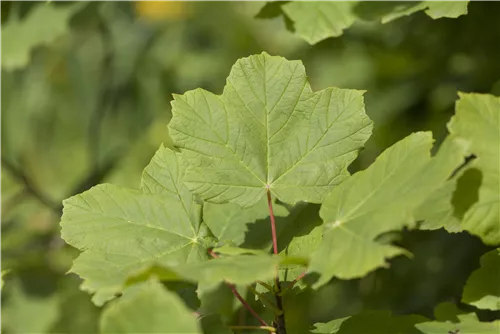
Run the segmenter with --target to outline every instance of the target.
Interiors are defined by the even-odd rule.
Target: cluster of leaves
[[[220,298],[225,284],[240,300],[242,290],[250,290],[262,305],[258,318],[260,328],[275,331],[268,323],[272,320],[279,333],[283,311],[288,333],[301,332],[286,308],[286,300],[299,297],[304,289],[318,289],[333,278],[348,279],[362,277],[377,268],[388,266],[388,259],[409,253],[383,236],[390,232],[418,228],[425,229],[445,228],[454,232],[463,230],[478,236],[488,245],[500,246],[499,187],[500,99],[491,95],[461,94],[446,138],[435,155],[431,156],[433,138],[430,132],[414,133],[388,148],[365,170],[349,175],[347,169],[371,134],[373,124],[364,112],[363,91],[329,88],[314,93],[310,86],[302,63],[263,53],[238,60],[228,76],[222,96],[198,89],[174,97],[172,104],[173,117],[169,125],[174,148],[161,147],[143,173],[140,191],[104,184],[65,200],[61,224],[63,240],[82,251],[70,270],[84,279],[82,288],[94,294],[93,301],[100,306],[122,294],[107,306],[101,318],[101,332],[148,332],[231,333],[231,319],[218,308],[207,307],[214,298]],[[326,323],[301,325],[316,333],[360,333],[367,327],[372,332],[395,332],[436,333],[458,331],[462,333],[494,332],[500,322],[482,323],[472,314],[461,315],[459,311],[449,313],[435,322],[420,316],[395,316],[381,311],[364,313]],[[482,309],[500,310],[500,295],[496,278],[489,275],[500,270],[497,249],[483,256],[481,268],[472,275],[464,290],[463,301]],[[475,202],[459,189],[472,173],[479,173],[482,181]],[[186,284],[197,284],[197,298],[185,296]],[[304,210],[304,203],[322,204],[319,212]],[[277,240],[270,238],[269,220]],[[158,281],[166,283],[167,291]]]
[[[306,2],[286,1],[277,1],[268,3],[262,7],[256,17],[265,19],[283,16],[289,30],[310,44],[315,44],[329,37],[337,37],[343,34],[343,31],[351,26],[357,21],[379,21],[384,24],[399,18],[424,10],[427,15],[433,19],[446,18],[456,18],[467,13],[468,1],[413,1],[409,2],[399,1],[374,2],[368,1],[338,1],[332,2],[310,1]]]
[[[248,3],[190,3],[188,8],[184,2],[92,3],[87,6],[56,2],[3,2],[2,7],[2,219],[2,268],[8,268],[2,296],[2,332],[97,333],[96,321],[99,309],[93,306],[85,293],[77,292],[77,277],[64,275],[77,251],[60,243],[57,223],[60,218],[61,199],[82,191],[97,183],[108,182],[129,186],[137,184],[142,170],[161,141],[169,142],[165,130],[169,113],[168,92],[181,92],[198,86],[215,92],[221,90],[227,69],[237,58],[263,49],[305,61],[313,88],[332,85],[365,89],[369,115],[375,122],[376,128],[365,149],[349,170],[365,168],[379,152],[412,131],[431,129],[438,142],[452,110],[457,88],[463,90],[499,93],[496,83],[499,26],[495,24],[495,3],[470,3],[470,14],[458,20],[431,21],[423,13],[372,29],[356,24],[344,36],[311,48],[278,27],[279,20],[252,20],[251,13],[244,17]],[[427,232],[415,230],[402,234],[400,244],[415,254],[415,259],[400,257],[391,262],[391,270],[378,270],[358,280],[334,280],[317,290],[303,289],[287,292],[283,300],[287,313],[287,325],[299,332],[307,332],[308,324],[356,314],[361,309],[389,309],[398,314],[416,313],[430,315],[430,309],[440,300],[453,300],[485,249],[478,239],[464,233],[445,234],[442,230]],[[192,309],[203,308],[203,314],[218,311],[226,323],[245,323],[234,316],[238,303],[227,286],[220,286],[200,302],[195,298],[193,285],[168,282],[167,287],[181,295]],[[322,221],[318,214],[318,205],[302,203],[276,219],[280,249],[293,237],[304,236],[311,231],[320,239]],[[444,209],[443,216],[459,223],[467,208],[477,201],[482,172],[473,169],[460,176],[452,202],[453,211]],[[234,243],[254,249],[270,243],[269,222],[247,223],[246,234]],[[13,58],[6,57],[21,44],[30,47],[28,63],[10,69],[8,59],[23,60],[23,51]],[[151,15],[158,21],[163,14],[168,18],[152,28],[148,21]],[[20,21],[10,28],[16,6],[20,7]],[[473,196],[464,203],[456,201],[469,191]],[[250,294],[249,290],[236,285],[241,294]],[[436,214],[444,207],[434,200]],[[256,311],[267,312],[250,300]],[[447,184],[454,192],[455,180]],[[205,212],[219,212],[215,206]],[[175,15],[181,22],[171,23]],[[376,239],[395,235],[391,232]],[[447,197],[439,197],[447,205]],[[235,212],[232,221],[240,216]]]

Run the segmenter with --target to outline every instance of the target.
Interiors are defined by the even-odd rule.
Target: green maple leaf
[[[144,172],[141,191],[132,190],[108,184],[100,185],[64,201],[64,208],[61,223],[63,239],[69,244],[83,251],[79,258],[75,261],[71,271],[85,279],[82,288],[91,292],[97,292],[93,301],[100,305],[121,289],[122,284],[126,277],[152,263],[175,265],[201,261],[207,258],[206,251],[209,241],[207,237],[208,231],[199,218],[201,207],[182,183],[183,171],[182,165],[176,153],[166,148],[160,148]]]
[[[457,333],[455,334],[497,334],[500,330],[500,322],[499,320],[491,322],[480,322],[475,314],[471,313],[472,314],[458,315],[459,322],[457,323],[446,321],[448,322],[425,322],[416,324],[415,327],[423,333],[428,334]]]
[[[412,2],[392,1],[380,2],[342,1],[280,1],[265,5],[256,16],[260,18],[273,18],[283,14],[287,23],[287,28],[310,44],[315,44],[327,38],[341,36],[344,30],[352,26],[356,21],[369,20],[378,20],[383,23],[387,23],[399,18],[424,10],[428,16],[434,19],[443,18],[456,18],[467,13],[468,1],[432,1]]]
[[[206,201],[219,203],[231,202],[244,206],[253,206],[269,191],[283,202],[292,203],[300,201],[321,202],[326,194],[348,175],[347,168],[371,133],[372,123],[364,112],[362,91],[329,88],[318,92],[313,92],[307,80],[305,69],[300,61],[291,61],[263,53],[238,60],[231,70],[223,94],[219,96],[201,89],[174,96],[172,104],[173,117],[169,125],[171,137],[189,164],[184,177],[186,185]]]
[[[61,224],[63,237],[67,243],[83,251],[74,262],[71,271],[84,279],[81,289],[94,293],[93,302],[100,306],[122,291],[126,281],[132,276],[142,276],[137,282],[159,273],[150,268],[165,267],[160,276],[166,280],[188,280],[212,287],[224,280],[241,284],[240,273],[245,273],[247,285],[252,280],[273,278],[260,275],[261,269],[268,273],[274,273],[277,262],[263,251],[239,249],[228,245],[243,242],[247,224],[267,217],[267,203],[258,203],[255,207],[243,208],[234,204],[210,205],[204,209],[202,204],[184,184],[186,166],[177,153],[161,146],[144,171],[141,183],[142,192],[110,185],[101,185],[65,201]],[[207,250],[217,242],[227,245],[220,250],[233,254],[254,253],[262,256],[236,257],[199,264],[208,259]],[[228,261],[235,270],[227,270],[228,277],[214,274]],[[278,215],[285,215],[289,212],[282,205],[276,205]],[[241,268],[234,261],[244,263],[250,271]],[[209,271],[212,280],[205,277]],[[200,219],[204,211],[204,222]],[[213,229],[213,234],[207,226]],[[190,266],[196,263],[201,265]]]
[[[478,157],[471,165],[482,172],[482,182],[479,191],[479,200],[471,206],[464,216],[461,224],[462,228],[473,234],[478,236],[487,244],[496,245],[500,244],[500,122],[500,97],[484,94],[469,94],[459,93],[460,98],[456,105],[456,114],[448,125],[450,133],[470,141],[470,151]]]
[[[316,286],[326,283],[334,276],[344,279],[359,277],[378,267],[386,266],[386,259],[405,253],[403,249],[378,241],[377,237],[384,233],[400,229],[406,226],[412,227],[415,221],[413,213],[418,205],[425,200],[429,193],[440,187],[457,167],[463,162],[466,146],[463,141],[449,138],[444,143],[435,157],[431,158],[430,152],[433,140],[429,132],[421,132],[412,134],[384,151],[369,168],[352,176],[329,194],[321,208],[320,214],[324,221],[323,238],[319,247],[313,254],[309,270],[317,272],[322,275]]]
[[[500,310],[500,248],[490,251],[481,257],[481,267],[472,273],[467,282],[464,288],[462,299],[462,302],[473,305],[481,309],[496,310]]]
[[[196,318],[179,297],[165,289],[162,285],[153,281],[149,281],[133,287],[126,290],[121,298],[110,305],[103,311],[100,325],[101,333],[187,333],[191,334],[202,333]]]
[[[21,20],[17,18],[11,17],[7,23],[2,28],[2,68],[9,70],[13,70],[25,67],[29,63],[31,50],[41,45],[52,43],[58,37],[62,35],[68,28],[68,22],[72,15],[82,8],[86,4],[82,3],[62,6],[56,6],[43,3],[35,6],[33,10],[29,12],[27,16]]]

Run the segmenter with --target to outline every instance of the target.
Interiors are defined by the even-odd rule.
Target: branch
[[[43,192],[37,188],[28,176],[21,170],[16,167],[12,163],[2,156],[1,159],[2,166],[13,176],[23,183],[26,191],[32,195],[43,204],[52,210],[58,212],[61,210],[61,205],[56,202]]]
[[[277,239],[276,226],[274,214],[273,212],[272,201],[271,195],[269,189],[267,192],[267,197],[268,205],[270,216],[271,223],[272,237],[274,254],[277,255],[279,254],[278,250]]]

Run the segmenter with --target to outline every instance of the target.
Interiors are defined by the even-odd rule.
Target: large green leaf
[[[482,256],[481,261],[481,268],[473,272],[466,284],[464,288],[462,299],[463,302],[473,305],[481,309],[500,310],[500,248],[491,251]]]
[[[135,333],[183,333],[190,334],[201,333],[200,327],[195,317],[178,296],[162,287],[162,285],[156,282],[150,281],[126,290],[123,296],[105,309],[103,312],[100,325],[101,333]]]
[[[109,299],[119,290],[122,283],[127,276],[141,269],[149,263],[156,263],[166,265],[176,265],[200,261],[207,258],[206,251],[206,230],[199,220],[199,206],[182,183],[182,170],[177,155],[169,149],[160,148],[143,175],[142,192],[105,184],[97,186],[88,191],[65,200],[61,223],[63,239],[69,244],[83,251],[71,270],[86,280],[83,285],[86,290],[98,293],[94,301],[100,304]]]
[[[483,173],[482,182],[479,192],[479,200],[465,213],[462,223],[462,228],[479,237],[487,244],[496,245],[500,244],[500,124],[500,98],[491,95],[481,94],[471,94],[459,93],[460,98],[456,105],[456,114],[448,125],[450,133],[470,141],[471,145],[470,149],[478,158],[471,164]]]
[[[321,216],[325,222],[323,232],[323,239],[318,249],[313,253],[310,269],[322,275],[316,286],[326,283],[334,276],[344,279],[359,277],[378,267],[386,266],[386,259],[405,253],[403,249],[387,244],[382,243],[376,239],[384,233],[400,229],[406,226],[413,226],[414,220],[413,213],[416,208],[431,192],[440,187],[463,160],[466,148],[462,141],[449,138],[444,142],[437,155],[431,159],[430,152],[433,140],[429,132],[419,132],[409,136],[384,151],[369,168],[354,175],[332,191],[327,197],[320,211]]]
[[[1,54],[2,58],[2,68],[9,70],[15,70],[25,66],[29,63],[31,50],[38,46],[51,43],[68,29],[68,22],[72,15],[84,6],[84,3],[75,3],[70,5],[58,6],[46,3],[40,3],[21,20],[15,17],[11,17],[7,23],[2,26],[2,50]]]
[[[500,322],[499,320],[491,322],[480,322],[475,314],[467,314],[465,315],[458,315],[460,322],[456,323],[447,321],[448,322],[429,322],[419,323],[415,325],[423,334],[441,334],[445,333],[462,334],[498,334],[500,331]]]
[[[372,124],[364,112],[362,91],[329,88],[318,92],[313,92],[307,80],[304,67],[300,61],[291,61],[263,53],[238,60],[232,69],[222,95],[218,96],[199,88],[174,97],[170,132],[175,144],[189,163],[184,180],[187,186],[207,201],[220,203],[231,202],[245,206],[252,206],[260,200],[268,190],[279,199],[289,204],[300,201],[321,202],[326,194],[348,175],[347,168],[371,133]]]
[[[343,31],[353,25],[356,21],[367,20],[376,20],[387,23],[398,18],[424,10],[427,15],[434,19],[443,18],[455,18],[467,14],[468,1],[387,1],[383,2],[371,1],[293,1],[289,2],[282,1],[263,6],[257,17],[262,18],[273,18],[283,14],[287,23],[287,28],[310,44],[315,44],[329,37],[337,37],[343,34]]]

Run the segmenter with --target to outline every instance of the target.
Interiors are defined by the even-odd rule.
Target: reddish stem
[[[233,284],[226,282],[226,283],[231,290],[232,292],[235,296],[250,313],[259,321],[262,326],[264,326],[269,327],[269,326],[253,309],[247,302],[239,293],[236,289],[236,288]],[[209,253],[209,254],[215,258],[219,258],[219,256],[214,252],[210,248]]]
[[[262,326],[269,326],[253,309],[239,293],[234,285],[226,282],[226,283],[232,291],[233,293],[236,297],[249,312],[260,322]]]
[[[215,252],[214,253],[212,249],[209,249],[208,252],[211,256],[215,258],[219,258],[219,257]]]
[[[279,278],[279,269],[277,266],[276,270],[275,285],[275,293],[276,305],[281,314],[277,315],[273,323],[273,324],[277,331],[277,334],[286,334],[286,330],[284,313],[282,300],[280,295],[281,293],[281,288]],[[279,255],[278,248],[277,240],[276,225],[273,210],[271,193],[268,188],[267,195],[267,199],[270,217],[271,225],[273,246],[273,250],[275,255]]]
[[[268,205],[270,216],[272,233],[272,237],[274,254],[278,255],[278,250],[277,237],[275,219],[273,211],[272,200],[270,191],[267,191],[267,197]]]

